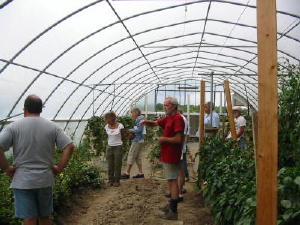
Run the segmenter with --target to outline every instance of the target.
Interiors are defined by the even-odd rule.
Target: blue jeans
[[[243,137],[241,137],[239,141],[239,147],[240,149],[244,149],[245,142]]]
[[[13,189],[15,200],[15,217],[23,219],[31,219],[36,218],[47,217],[51,215],[53,211],[52,187],[45,187],[47,188],[27,189]]]
[[[189,178],[189,174],[187,164],[186,154],[188,153],[183,153],[183,158],[180,162],[180,169],[182,169],[184,171],[185,177]]]

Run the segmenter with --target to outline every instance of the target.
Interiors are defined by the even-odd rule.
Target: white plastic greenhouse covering
[[[257,74],[257,45],[256,0],[246,0],[224,1],[218,0],[126,1],[58,0],[2,0],[0,11],[1,42],[0,53],[0,120],[16,120],[22,113],[24,100],[28,94],[35,94],[41,97],[44,103],[43,117],[55,120],[62,119],[66,121],[62,126],[74,133],[79,132],[81,120],[91,117],[94,113],[99,115],[111,109],[121,115],[128,111],[130,106],[158,87],[182,81],[210,81],[210,74],[214,72],[214,82],[221,85],[226,78],[230,81],[232,91],[248,99],[253,108],[257,108],[258,91]],[[277,0],[277,16],[278,58],[280,63],[286,60],[294,64],[300,64],[300,0]],[[76,119],[78,122],[70,128],[68,122]]]

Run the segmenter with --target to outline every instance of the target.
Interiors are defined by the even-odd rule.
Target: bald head
[[[40,114],[42,112],[42,108],[43,104],[41,99],[36,95],[30,95],[25,99],[24,106],[24,110],[28,112],[28,113],[35,114]]]

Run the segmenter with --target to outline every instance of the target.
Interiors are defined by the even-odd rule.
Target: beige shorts
[[[132,142],[130,149],[128,153],[127,162],[128,165],[133,165],[135,161],[138,164],[142,164],[141,153],[144,147],[144,142]]]
[[[177,179],[180,167],[180,163],[163,163],[163,167],[164,175],[167,180],[173,180]]]

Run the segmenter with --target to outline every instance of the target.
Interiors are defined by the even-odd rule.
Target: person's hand
[[[128,138],[131,139],[133,139],[135,136],[135,134],[130,132],[128,134]]]
[[[141,120],[140,123],[140,125],[144,125],[145,124],[145,120]]]
[[[165,137],[159,137],[158,140],[161,145],[162,143],[166,142],[165,139]]]
[[[56,165],[55,164],[52,168],[52,170],[54,174],[55,175],[56,175],[60,174],[63,170],[63,169]]]
[[[13,177],[16,170],[16,167],[10,166],[9,167],[4,170],[4,171],[6,174],[8,176],[12,178]]]

